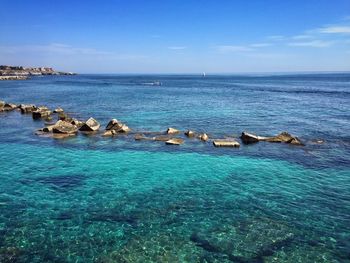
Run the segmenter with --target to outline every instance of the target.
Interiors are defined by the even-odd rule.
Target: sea
[[[52,109],[61,107],[71,116],[84,121],[93,116],[101,125],[101,132],[93,135],[80,134],[66,139],[57,139],[35,135],[36,131],[45,126],[45,120],[33,120],[31,114],[22,114],[17,110],[0,113],[0,262],[97,262],[102,263],[159,262],[246,263],[269,262],[350,262],[350,73],[325,73],[321,74],[200,75],[91,75],[33,77],[24,81],[0,81],[0,100],[12,103],[43,105]],[[243,130],[262,136],[273,136],[285,131],[299,138],[306,146],[266,142],[244,145],[239,138]],[[164,132],[169,127],[179,129],[186,143],[180,145],[167,145],[162,141],[135,141],[134,132]],[[201,133],[207,133],[210,138],[236,138],[242,145],[238,148],[215,148],[211,140],[203,142],[195,138],[185,138],[183,132],[189,129]],[[113,117],[127,124],[134,133],[111,137],[100,136],[106,125]]]

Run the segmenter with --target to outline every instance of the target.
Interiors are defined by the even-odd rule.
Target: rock
[[[0,76],[0,80],[25,80],[29,77],[26,76]]]
[[[203,141],[207,141],[209,138],[207,134],[205,133],[201,134],[200,133],[199,139]]]
[[[68,116],[69,115],[63,112],[59,112],[58,115],[58,120],[67,121],[71,122],[72,120],[72,118]]]
[[[106,130],[102,136],[106,137],[111,136],[113,136],[117,134],[117,132],[113,130],[107,130],[107,132]]]
[[[54,113],[61,113],[65,111],[61,108],[60,107],[56,108],[53,112]]]
[[[132,130],[127,126],[128,125],[123,124],[120,130],[117,131],[121,133],[126,133]]]
[[[92,131],[96,131],[100,128],[100,124],[93,118],[92,117],[88,119],[79,129],[81,131],[86,131],[90,132]]]
[[[195,137],[195,132],[190,130],[187,130],[184,134],[188,137],[190,138]]]
[[[168,145],[179,145],[184,143],[184,140],[180,138],[173,138],[171,139],[166,141],[165,143]]]
[[[21,104],[19,107],[21,111],[22,114],[25,114],[30,113],[36,110],[38,108],[34,105],[30,104],[31,105]]]
[[[239,142],[238,142],[234,140],[230,140],[218,139],[213,141],[213,145],[216,147],[240,147],[240,146]]]
[[[53,128],[55,127],[55,123],[54,125],[49,125],[41,129],[42,131],[48,133],[49,132],[53,132]]]
[[[171,128],[171,127],[167,129],[166,133],[169,134],[176,134],[180,133],[180,131],[174,128]]]
[[[116,119],[112,119],[111,122],[110,120],[105,129],[106,130],[119,130],[122,126],[123,124]]]
[[[57,121],[52,130],[53,133],[66,134],[75,134],[78,130],[78,128],[74,125],[69,122],[60,120],[58,121]]]
[[[79,121],[79,120],[75,118],[71,118],[70,121],[70,123],[78,127],[79,128],[85,123],[81,121]]]
[[[293,136],[287,132],[283,132],[278,135],[273,137],[270,137],[264,140],[270,142],[287,143],[295,145],[303,145],[303,144],[297,137]]]
[[[51,114],[51,111],[46,107],[39,107],[34,111],[32,113],[33,120],[34,119],[48,118]]]
[[[257,136],[257,135],[246,132],[242,132],[241,137],[240,137],[243,143],[246,144],[257,143],[255,142],[263,141],[268,139],[268,137]]]
[[[19,107],[15,104],[9,103],[5,103],[5,105],[3,107],[4,111],[10,111],[15,109]]]
[[[122,133],[126,133],[132,130],[126,125],[120,122],[116,119],[113,119],[107,124],[106,129],[107,130],[116,130],[114,131]]]

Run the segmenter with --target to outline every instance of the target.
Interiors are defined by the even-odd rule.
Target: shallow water
[[[33,121],[31,117],[18,112],[0,113],[0,181],[0,262],[350,262],[350,114],[348,107],[350,100],[350,74],[330,74],[324,75],[267,76],[210,76],[203,78],[192,76],[114,76],[90,75],[34,78],[28,81],[0,82],[0,100],[18,103],[34,103],[52,108],[60,106],[79,118],[86,119],[92,115],[104,125],[112,118],[118,118],[136,130],[165,130],[168,126],[206,132],[212,137],[238,136],[244,129],[262,135],[273,135],[285,130],[298,136],[307,144],[304,148],[281,144],[261,143],[233,149],[219,149],[192,139],[179,147],[166,146],[163,142],[135,142],[132,137],[105,138],[81,135],[67,140],[57,140],[35,136],[34,131],[43,126],[43,121]],[[163,82],[161,87],[143,84],[156,80]],[[324,139],[324,144],[314,144],[313,139]]]

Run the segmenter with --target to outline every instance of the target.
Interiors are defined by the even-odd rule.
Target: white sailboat
[[[205,77],[206,75],[205,71],[204,73],[203,71],[202,76]]]

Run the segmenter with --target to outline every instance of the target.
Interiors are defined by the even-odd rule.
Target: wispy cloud
[[[313,38],[315,36],[304,34],[300,35],[297,35],[292,37],[292,39],[298,40],[309,39]]]
[[[255,50],[255,49],[248,46],[232,45],[220,45],[215,48],[220,52],[224,53],[231,52],[250,52]]]
[[[270,35],[272,36],[267,36],[266,38],[273,41],[281,41],[286,39],[286,37],[282,35]]]
[[[83,56],[91,58],[109,59],[124,60],[145,58],[147,57],[142,55],[126,54],[121,54],[114,52],[105,51],[99,50],[93,48],[79,47],[75,47],[70,45],[59,43],[50,43],[52,44],[38,45],[33,45],[11,46],[0,46],[0,54],[23,54],[35,54],[47,56],[54,55],[63,57],[68,56],[72,57],[75,56]]]
[[[315,41],[301,42],[294,42],[288,43],[288,46],[308,47],[324,48],[327,47],[331,46],[334,43],[330,41],[313,40]]]
[[[256,43],[254,44],[250,44],[251,47],[259,48],[260,47],[265,47],[272,46],[272,43]]]
[[[173,50],[183,50],[188,48],[185,46],[169,46],[168,49]]]
[[[8,53],[30,52],[52,53],[67,54],[71,54],[71,55],[75,54],[94,55],[108,55],[112,54],[111,52],[101,51],[91,48],[74,47],[69,45],[58,43],[50,43],[52,44],[40,45],[32,45],[12,46],[2,47],[2,49]]]
[[[328,34],[349,34],[350,32],[350,26],[327,26],[329,27],[325,27],[318,29],[318,32]]]

